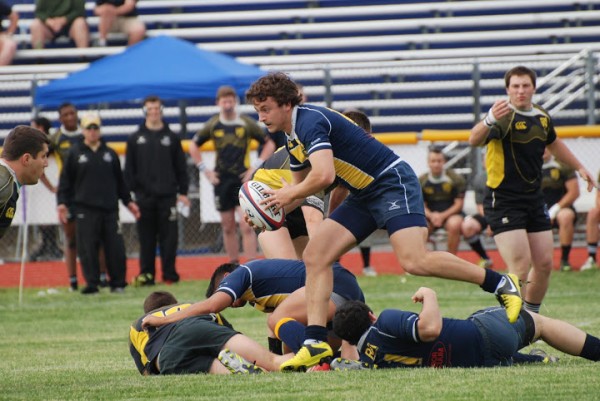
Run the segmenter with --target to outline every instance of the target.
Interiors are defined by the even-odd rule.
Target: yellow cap
[[[96,112],[89,112],[85,114],[84,114],[82,118],[81,119],[81,127],[85,129],[92,127],[90,126],[95,126],[99,128],[101,125],[101,120],[99,114]]]

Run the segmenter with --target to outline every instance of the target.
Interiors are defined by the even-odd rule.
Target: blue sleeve
[[[242,297],[245,292],[251,287],[251,278],[248,270],[240,267],[238,267],[221,281],[216,291],[224,292],[228,294],[232,297],[234,301]]]
[[[399,310],[386,309],[382,312],[378,318],[375,325],[379,331],[397,338],[401,341],[408,341],[416,343],[420,342],[417,329],[417,323],[419,318],[417,313]]]

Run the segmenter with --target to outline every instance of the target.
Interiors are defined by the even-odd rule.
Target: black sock
[[[600,339],[589,334],[587,334],[582,351],[581,350],[580,356],[583,358],[594,361],[600,361]]]
[[[497,272],[490,269],[485,269],[485,276],[483,284],[482,283],[480,287],[485,291],[490,293],[494,293],[503,276],[503,275]]]
[[[306,327],[305,332],[305,340],[309,340],[326,341],[328,332],[326,327],[315,325],[311,325]]]
[[[282,341],[276,338],[270,337],[268,337],[268,345],[269,351],[275,354],[279,355],[283,355],[283,351],[282,346],[283,345]]]
[[[75,275],[71,276],[70,277],[70,283],[72,284],[76,284],[77,282],[77,276]]]
[[[566,262],[568,262],[571,249],[571,245],[561,245],[561,261]]]
[[[369,247],[360,247],[360,251],[362,256],[363,263],[363,267],[365,268],[369,266],[370,266],[370,260],[371,248]]]
[[[483,246],[483,244],[479,235],[477,235],[467,239],[467,241],[473,251],[474,251],[482,258],[487,260],[489,257],[486,252]]]

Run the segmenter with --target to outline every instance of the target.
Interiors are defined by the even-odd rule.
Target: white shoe
[[[376,271],[373,267],[369,266],[363,268],[363,275],[366,276],[373,277],[377,276],[377,272]]]
[[[599,268],[594,258],[590,256],[591,257],[588,257],[585,263],[581,266],[580,271],[592,270],[596,270]]]

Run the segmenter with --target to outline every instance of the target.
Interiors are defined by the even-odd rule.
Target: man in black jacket
[[[186,168],[186,161],[179,136],[172,132],[162,118],[162,104],[160,98],[152,96],[144,100],[145,123],[141,124],[139,130],[128,138],[125,165],[125,180],[133,192],[140,208],[141,216],[137,223],[140,246],[140,274],[133,283],[137,285],[153,285],[155,277],[155,257],[157,238],[160,249],[163,282],[168,283],[178,282],[179,278],[175,265],[178,238],[177,219],[177,201],[188,207],[190,203],[187,196],[189,180]]]
[[[98,253],[101,245],[104,247],[110,281],[111,292],[121,293],[126,285],[126,259],[125,248],[119,222],[118,199],[122,201],[136,218],[139,218],[139,210],[135,202],[133,202],[124,180],[118,155],[100,139],[100,119],[98,115],[90,113],[81,118],[84,140],[73,146],[69,152],[60,177],[57,199],[59,219],[63,223],[67,221],[69,208],[73,206],[76,216],[76,231],[77,249],[87,286],[82,290],[82,294],[97,294],[100,283],[100,274]]]

